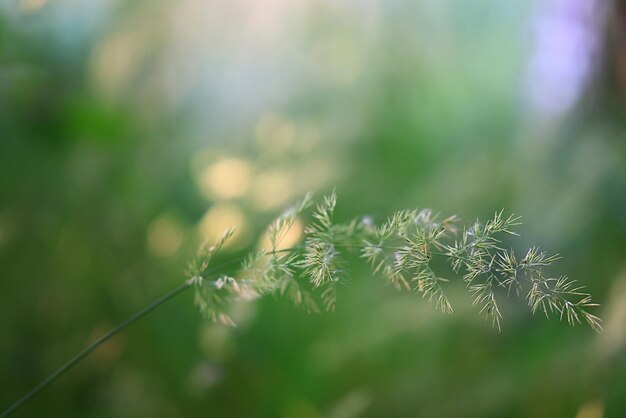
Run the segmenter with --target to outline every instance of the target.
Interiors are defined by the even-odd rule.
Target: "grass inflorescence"
[[[502,248],[502,238],[507,235],[516,236],[514,228],[520,224],[520,218],[513,215],[505,216],[502,210],[485,222],[476,221],[463,227],[456,216],[442,217],[427,209],[406,209],[395,212],[383,224],[375,225],[369,216],[338,223],[333,216],[338,197],[334,191],[315,204],[310,194],[284,212],[270,224],[267,231],[271,245],[266,249],[256,251],[246,259],[238,273],[232,276],[207,275],[211,258],[232,235],[232,230],[227,230],[214,245],[204,247],[191,263],[190,278],[196,289],[196,302],[202,313],[211,319],[230,325],[235,324],[228,311],[234,301],[256,299],[266,295],[275,295],[286,298],[310,311],[334,310],[337,302],[337,284],[349,278],[347,252],[357,253],[370,267],[373,275],[378,276],[397,289],[420,294],[442,312],[450,314],[453,308],[445,292],[446,282],[457,279],[462,281],[468,289],[473,305],[499,330],[501,326],[500,298],[513,294],[526,299],[532,313],[543,312],[546,316],[555,315],[572,325],[585,322],[596,331],[601,330],[601,320],[588,309],[598,306],[584,289],[566,276],[552,277],[547,272],[547,267],[560,258],[531,247],[521,259],[513,251]],[[297,219],[309,219],[302,243],[291,248],[281,248],[281,241],[293,226]],[[433,264],[434,257],[449,262],[448,277],[442,277]]]
[[[420,294],[445,314],[453,313],[453,308],[445,293],[445,283],[454,279],[462,281],[468,289],[474,305],[499,330],[502,315],[499,306],[500,293],[517,295],[526,299],[532,313],[543,312],[546,316],[555,315],[573,325],[584,322],[597,331],[601,331],[601,320],[588,310],[597,306],[589,293],[566,276],[551,277],[545,269],[560,258],[532,247],[519,260],[513,251],[502,248],[502,235],[517,235],[513,230],[521,218],[512,215],[505,217],[501,210],[484,223],[477,221],[463,228],[455,216],[443,218],[426,209],[399,210],[379,226],[368,217],[355,218],[346,222],[338,222],[333,218],[337,199],[334,191],[315,205],[311,193],[286,210],[267,227],[270,247],[254,251],[243,260],[237,273],[233,275],[222,274],[226,269],[241,260],[237,259],[213,266],[214,255],[234,236],[235,229],[227,229],[215,243],[202,245],[189,266],[186,282],[157,299],[90,344],[2,412],[0,418],[6,418],[72,368],[102,344],[189,288],[195,288],[195,303],[207,318],[231,326],[235,325],[230,313],[234,301],[252,301],[268,294],[286,298],[310,312],[334,311],[337,301],[337,285],[349,278],[347,251],[356,253],[370,266],[372,275],[378,276],[397,289]],[[303,243],[284,249],[283,241],[298,220],[307,218],[309,222],[305,229]],[[432,263],[435,257],[447,260],[451,277],[443,278]]]

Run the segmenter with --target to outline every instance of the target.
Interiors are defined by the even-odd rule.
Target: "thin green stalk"
[[[37,385],[3,412],[0,418],[6,418],[14,412],[26,402],[51,384],[93,351],[102,344],[134,323],[184,291],[191,287],[192,283],[188,281],[153,302],[124,321],[104,335],[99,338]]]
[[[102,344],[134,323],[186,290],[192,286],[194,282],[188,279],[186,282],[157,299],[138,312],[128,318],[104,335],[99,338],[50,375],[9,407],[0,415],[0,418],[5,418],[9,416],[25,403],[51,384],[83,359]],[[209,271],[213,274],[226,267],[242,261],[246,257],[239,257],[219,265]],[[297,247],[271,252],[268,254],[290,251]]]

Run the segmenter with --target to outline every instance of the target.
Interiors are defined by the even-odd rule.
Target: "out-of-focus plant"
[[[242,259],[236,259],[218,266],[212,266],[213,256],[234,236],[234,229],[227,229],[213,245],[203,244],[188,268],[189,280],[155,301],[94,342],[3,412],[0,418],[5,418],[75,365],[101,344],[187,289],[192,287],[196,289],[195,301],[201,312],[209,319],[228,325],[236,325],[229,312],[234,302],[253,300],[269,294],[284,297],[312,312],[320,312],[320,306],[329,311],[335,310],[337,285],[349,278],[347,252],[355,252],[370,265],[373,274],[382,276],[391,286],[420,294],[445,313],[452,313],[453,309],[441,285],[450,279],[441,277],[433,265],[434,257],[440,257],[448,261],[452,272],[463,280],[472,296],[474,305],[500,330],[501,315],[495,289],[504,288],[508,294],[513,290],[518,296],[525,295],[532,312],[543,311],[547,316],[552,313],[574,325],[584,321],[596,331],[601,331],[601,319],[587,311],[596,305],[590,295],[565,276],[550,277],[544,269],[558,259],[532,247],[519,261],[513,251],[501,247],[500,234],[516,235],[512,228],[520,223],[515,215],[505,217],[501,210],[485,223],[477,221],[461,229],[455,216],[441,218],[428,209],[408,209],[397,211],[382,225],[376,226],[369,217],[356,218],[342,223],[334,221],[333,214],[337,201],[336,192],[331,192],[310,213],[306,213],[314,204],[311,193],[286,210],[268,226],[269,248],[259,250]],[[297,220],[308,215],[311,219],[305,230],[304,243],[283,249],[281,243]],[[234,275],[224,274],[228,267],[241,262],[241,268]]]

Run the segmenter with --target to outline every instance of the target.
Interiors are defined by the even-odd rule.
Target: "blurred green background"
[[[416,295],[399,293],[357,270],[340,292],[336,314],[310,315],[272,298],[240,307],[238,329],[229,329],[202,321],[189,291],[111,341],[18,412],[15,417],[569,417],[626,417],[626,7],[623,1],[585,0],[511,1],[249,0],[222,1],[2,0],[0,6],[0,410],[7,406],[92,340],[186,278],[182,275],[201,238],[212,238],[230,223],[241,227],[236,243],[221,258],[235,257],[255,248],[265,225],[289,203],[308,191],[339,191],[338,218],[367,213],[379,221],[399,207],[427,207],[471,221],[502,208],[524,217],[516,249],[536,244],[565,258],[554,268],[581,281],[600,303],[606,330],[597,336],[590,330],[531,315],[522,300],[506,299],[502,334],[482,320],[461,288],[449,288],[456,313],[445,317]]]

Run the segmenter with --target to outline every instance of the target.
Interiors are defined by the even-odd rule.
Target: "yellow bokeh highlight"
[[[113,35],[96,47],[90,59],[90,65],[92,76],[97,87],[101,89],[108,94],[117,94],[121,93],[137,69],[143,57],[143,52],[146,46],[137,32],[121,32]]]
[[[19,8],[21,12],[26,13],[33,13],[39,10],[45,6],[48,2],[48,0],[19,0]]]
[[[278,234],[281,238],[276,250],[281,250],[290,248],[299,243],[303,236],[304,228],[302,221],[298,217],[290,227],[291,228],[284,227]],[[269,234],[266,232],[262,237],[259,244],[260,248],[270,251],[273,250]]]
[[[252,169],[249,163],[245,160],[232,158],[227,158],[218,161],[202,170],[200,174],[199,183],[203,195],[209,199],[229,199],[239,197],[245,194],[249,190],[252,173]]]
[[[603,315],[604,321],[604,331],[599,335],[598,347],[601,353],[605,357],[611,357],[623,350],[626,345],[626,271],[623,271],[612,284],[608,293],[609,297],[608,303],[606,303],[605,312]]]
[[[167,215],[162,215],[152,222],[148,228],[147,241],[147,247],[150,254],[159,257],[167,257],[176,253],[182,244],[183,238],[183,230],[179,223],[173,218]]]
[[[255,207],[261,210],[273,210],[284,207],[292,197],[294,193],[292,182],[289,173],[282,170],[270,170],[258,174],[254,179],[250,195],[251,200]]]
[[[604,404],[600,401],[590,401],[581,406],[575,418],[604,418]]]
[[[248,237],[248,229],[246,220],[243,212],[237,205],[224,203],[220,203],[213,206],[208,210],[202,219],[199,224],[199,231],[203,239],[209,242],[214,242],[229,228],[235,228],[234,236],[225,243],[224,248],[230,247],[237,244],[243,244]]]

